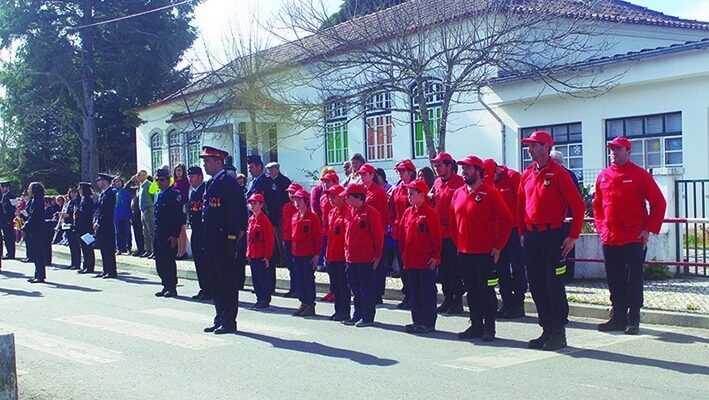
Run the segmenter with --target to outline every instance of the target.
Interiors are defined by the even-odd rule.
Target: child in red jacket
[[[289,290],[282,296],[287,297],[298,297],[297,294],[294,266],[292,251],[292,240],[291,223],[292,217],[298,212],[293,202],[293,194],[298,190],[303,189],[301,185],[294,182],[289,185],[286,191],[288,194],[290,201],[284,204],[282,208],[282,237],[285,254],[285,264],[289,271]]]
[[[248,221],[247,238],[247,250],[246,254],[249,260],[253,285],[257,299],[257,303],[251,308],[258,309],[267,309],[270,305],[271,295],[274,290],[269,268],[275,268],[270,265],[270,260],[273,254],[275,238],[273,227],[268,217],[263,211],[264,199],[263,195],[259,193],[255,193],[250,196],[248,200],[248,204],[252,214]]]
[[[351,219],[349,207],[345,202],[343,197],[339,195],[346,190],[341,186],[336,184],[325,190],[325,194],[330,202],[331,205],[327,223],[328,237],[325,255],[326,263],[330,279],[331,287],[333,288],[335,307],[335,312],[329,320],[342,321],[350,319],[350,304],[351,298],[350,289],[347,282],[345,263],[345,235],[347,222]]]
[[[309,192],[301,188],[293,194],[294,204],[298,212],[291,218],[292,242],[292,252],[294,260],[294,266],[296,277],[298,297],[301,302],[300,308],[292,314],[296,316],[315,316],[315,284],[314,273],[321,250],[322,244],[322,232],[320,218],[310,209]]]

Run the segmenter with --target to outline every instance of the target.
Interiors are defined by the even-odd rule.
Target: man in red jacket
[[[380,217],[380,225],[383,232],[387,231],[388,200],[386,192],[383,187],[374,182],[374,177],[377,173],[375,168],[370,163],[364,163],[357,172],[360,178],[362,183],[366,188],[366,204],[377,210]],[[382,298],[385,292],[386,280],[386,276],[387,272],[385,266],[376,270],[373,277],[374,281],[374,296],[375,304],[382,304]]]
[[[351,209],[351,217],[347,225],[345,240],[345,259],[347,263],[347,273],[348,281],[354,297],[354,313],[353,317],[342,322],[347,325],[354,325],[358,327],[373,326],[375,314],[375,271],[383,267],[379,265],[382,255],[384,240],[384,231],[382,227],[380,213],[373,207],[366,203],[367,188],[362,184],[350,183],[340,196],[345,197]]]
[[[351,295],[347,280],[345,264],[345,238],[346,226],[351,217],[349,207],[340,195],[345,189],[337,183],[325,190],[325,194],[330,202],[330,208],[327,225],[328,235],[328,240],[326,246],[325,258],[328,271],[330,278],[330,284],[334,294],[333,298],[335,303],[335,312],[330,318],[330,320],[337,321],[342,321],[350,319],[351,307]]]
[[[475,156],[469,156],[457,163],[462,166],[462,173],[465,185],[455,191],[451,200],[450,217],[450,233],[458,251],[458,264],[461,268],[466,288],[470,318],[470,327],[459,334],[460,339],[481,338],[485,341],[493,341],[495,336],[495,319],[497,308],[497,298],[494,289],[498,282],[496,266],[503,248],[509,237],[514,221],[512,216],[498,191],[484,181],[485,174],[483,161]]]
[[[431,160],[438,177],[433,184],[433,193],[434,207],[439,215],[442,231],[443,240],[442,245],[441,263],[439,267],[439,278],[444,296],[444,300],[437,309],[438,313],[459,314],[463,312],[462,297],[465,291],[462,279],[461,269],[458,265],[457,250],[451,238],[450,229],[450,205],[453,193],[465,184],[463,178],[455,172],[456,166],[455,160],[448,153],[442,152]]]
[[[568,302],[565,291],[566,257],[580,235],[585,211],[585,204],[569,173],[549,156],[553,143],[551,135],[544,131],[536,131],[528,138],[523,139],[522,143],[527,144],[529,153],[534,163],[522,173],[519,187],[516,218],[519,232],[524,232],[520,238],[524,251],[530,290],[537,309],[539,324],[543,329],[542,335],[528,342],[528,348],[550,350],[557,350],[567,346],[565,326],[568,321]],[[571,207],[573,217],[569,235],[565,239],[562,225]]]
[[[440,254],[442,238],[439,219],[436,212],[429,204],[427,200],[428,186],[423,179],[417,179],[405,185],[408,190],[409,201],[412,206],[406,209],[400,219],[397,230],[398,243],[402,256],[402,265],[408,277],[411,311],[413,323],[405,326],[406,332],[419,333],[428,333],[434,330],[437,317],[436,308],[437,289],[435,280],[436,268],[440,261]]]
[[[612,311],[610,320],[597,326],[599,331],[623,331],[627,334],[635,335],[639,333],[640,312],[643,302],[643,274],[642,267],[645,260],[646,248],[650,233],[659,234],[667,204],[657,184],[650,173],[630,161],[631,149],[631,142],[626,137],[617,137],[608,144],[612,165],[601,172],[596,181],[593,205],[595,225],[602,239],[606,273],[612,306]],[[648,214],[646,202],[651,206]]]

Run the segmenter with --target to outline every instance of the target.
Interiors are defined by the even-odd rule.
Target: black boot
[[[542,349],[548,351],[553,351],[561,349],[567,346],[566,336],[565,331],[565,325],[561,325],[553,328],[551,337],[544,343]]]
[[[465,330],[466,331],[461,332],[457,335],[459,339],[466,339],[479,338],[483,337],[483,327],[482,320],[470,320],[470,327]]]
[[[483,331],[482,340],[486,342],[490,342],[494,340],[495,338],[495,319],[493,318],[485,318],[483,326]]]
[[[627,322],[625,310],[616,309],[612,309],[610,313],[610,319],[604,323],[598,324],[597,329],[602,332],[623,331],[626,329]]]
[[[442,303],[436,308],[437,313],[447,313],[451,306],[451,299],[447,297],[446,297]]]
[[[627,326],[624,332],[629,335],[639,335],[640,309],[635,309],[629,311],[627,318]]]
[[[458,295],[453,297],[451,301],[450,306],[447,311],[448,316],[449,315],[454,315],[463,313],[462,295]]]
[[[541,335],[537,338],[533,339],[528,342],[528,348],[533,349],[541,349],[551,336],[552,331],[550,327],[542,327],[543,330]]]

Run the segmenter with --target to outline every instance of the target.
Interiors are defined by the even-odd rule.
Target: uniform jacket
[[[292,252],[293,256],[312,256],[320,253],[322,248],[322,233],[321,222],[315,213],[308,209],[302,216],[297,211],[291,219],[292,241]]]
[[[596,181],[593,205],[595,224],[603,243],[608,245],[619,246],[631,243],[642,243],[638,236],[643,230],[657,234],[660,230],[667,206],[665,199],[653,177],[644,169],[630,162],[622,166],[613,164],[600,173]],[[648,214],[646,202],[651,206]]]
[[[459,253],[472,254],[490,254],[493,249],[502,250],[509,238],[514,224],[514,220],[499,192],[492,186],[485,183],[469,194],[465,185],[455,191],[451,202],[450,214],[451,230],[451,237]]]
[[[274,229],[268,217],[265,213],[261,212],[258,216],[253,215],[248,219],[247,240],[247,249],[246,254],[249,259],[270,259],[273,255],[274,246],[275,240]]]
[[[202,214],[204,194],[206,185],[206,182],[202,182],[197,188],[190,191],[187,205],[188,209],[188,217],[190,226],[193,232],[201,232],[202,228]]]
[[[434,208],[424,201],[419,208],[411,207],[407,208],[402,214],[397,230],[398,243],[402,256],[402,260],[404,269],[428,269],[431,257],[440,263],[441,255],[442,235],[439,217]]]
[[[550,159],[546,165],[538,170],[536,162],[526,169],[521,176],[516,216],[516,220],[520,234],[526,231],[528,225],[548,225],[553,228],[560,227],[567,215],[569,207],[573,216],[569,237],[577,240],[581,231],[585,209],[585,204],[578,190],[568,172],[558,163]]]
[[[246,232],[247,218],[246,200],[243,194],[243,190],[233,177],[227,175],[223,169],[206,183],[202,211],[202,223],[204,243],[204,248],[208,251],[226,251],[228,240],[236,240],[240,232]]]
[[[94,204],[92,198],[90,197],[82,197],[77,208],[76,209],[74,214],[75,228],[77,233],[81,236],[87,233],[92,234],[94,233],[93,226]]]
[[[154,240],[166,242],[170,237],[179,238],[182,226],[184,223],[185,216],[182,210],[182,204],[181,195],[170,186],[165,189],[160,191],[156,196],[154,213],[155,229],[155,233]]]
[[[345,262],[345,238],[347,226],[347,222],[351,219],[351,209],[347,204],[343,204],[341,208],[331,208],[328,218],[328,238],[325,258],[327,262]]]
[[[43,233],[45,229],[45,212],[44,201],[42,198],[38,199],[34,198],[29,201],[26,210],[28,214],[24,227],[24,232],[35,235],[39,235]]]
[[[323,194],[320,199],[320,207],[322,214],[321,220],[323,231],[324,236],[327,236],[329,233],[328,229],[329,219],[329,215],[333,207],[332,206],[329,200],[329,196],[327,194]]]
[[[298,212],[294,204],[290,202],[283,205],[282,210],[282,217],[283,221],[292,221],[293,216]],[[282,226],[282,237],[281,235],[283,241],[292,241],[292,223],[283,223]]]
[[[375,183],[371,183],[367,189],[366,198],[365,203],[376,209],[380,220],[380,224],[384,232],[386,232],[388,212],[388,201],[385,189]]]
[[[12,223],[15,217],[16,207],[12,205],[10,201],[16,198],[15,194],[9,190],[7,193],[3,194],[1,199],[0,218],[0,224],[6,225]]]
[[[281,174],[280,174],[275,178],[268,177],[269,188],[270,194],[264,194],[267,207],[268,215],[274,227],[275,226],[281,226],[282,217],[281,212],[284,204],[290,201],[288,194],[286,190],[291,183],[291,180],[287,177]]]
[[[347,223],[345,242],[345,258],[348,263],[369,263],[375,258],[381,258],[383,249],[385,232],[382,227],[380,214],[375,208],[364,203],[359,209],[351,209],[351,217]]]
[[[502,197],[510,212],[514,216],[517,209],[517,198],[521,175],[519,172],[512,170],[505,166],[501,166],[502,171],[498,180],[494,182],[494,186],[498,191]]]
[[[115,203],[116,201],[115,192],[112,187],[109,187],[100,194],[98,205],[95,211],[94,218],[94,224],[98,225],[96,232],[96,243],[99,248],[102,246],[115,246],[115,236],[114,217]]]
[[[450,227],[450,204],[454,192],[465,184],[463,179],[460,175],[453,173],[448,180],[445,181],[439,177],[435,180],[433,187],[433,194],[434,206],[439,216],[441,224],[443,238],[451,238]]]
[[[392,226],[392,236],[395,240],[399,240],[398,236],[400,232],[398,226],[402,218],[404,213],[410,206],[408,198],[408,191],[402,181],[396,186],[394,187],[389,198],[389,221]]]

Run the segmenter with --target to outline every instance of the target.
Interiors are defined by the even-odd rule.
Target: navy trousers
[[[353,319],[362,320],[366,322],[373,322],[375,317],[376,310],[375,305],[375,294],[374,281],[375,271],[372,263],[347,263],[347,279],[354,297],[354,312]],[[381,264],[378,269],[384,267]]]
[[[500,292],[504,307],[523,307],[527,285],[527,276],[524,262],[523,251],[520,244],[519,236],[516,229],[513,229],[507,243],[501,252],[498,264],[498,270],[500,278]]]
[[[614,311],[614,315],[624,315],[629,311],[637,313],[643,305],[643,265],[645,260],[646,252],[641,243],[633,243],[620,246],[614,246],[604,245],[603,250],[605,261],[605,268],[612,306]]]
[[[351,294],[347,279],[346,266],[344,262],[329,262],[328,260],[327,265],[328,271],[330,271],[331,284],[333,287],[333,291],[335,294],[335,302],[334,306],[336,315],[344,315],[349,318],[351,311]]]
[[[249,259],[249,263],[251,270],[251,274],[253,286],[256,293],[257,303],[270,304],[273,291],[271,276],[271,269],[275,268],[275,266],[270,266],[266,269],[264,259]]]
[[[527,231],[524,236],[524,252],[527,265],[527,273],[530,291],[537,310],[540,326],[549,328],[565,325],[568,321],[569,308],[565,288],[566,263],[561,257],[561,245],[565,237],[563,232],[560,228],[537,232]]]
[[[450,301],[454,300],[458,301],[465,292],[461,268],[458,264],[457,250],[451,238],[446,238],[442,240],[441,257],[441,263],[439,266],[439,279],[442,286],[442,290],[446,300]]]
[[[311,261],[314,256],[296,256],[294,259],[294,265],[298,297],[301,303],[308,305],[315,305],[316,290],[315,287],[314,270]]]
[[[177,246],[171,247],[169,243],[166,239],[161,240],[156,237],[153,245],[154,249],[156,269],[164,290],[176,292],[176,287],[178,282],[177,275],[176,257],[177,253]]]
[[[236,321],[238,312],[239,292],[237,288],[239,275],[233,256],[226,253],[226,251],[207,251],[208,264],[214,267],[213,286],[215,289],[214,298],[214,302],[216,314],[214,320],[214,325],[223,327],[226,329],[232,329],[236,328]]]
[[[435,327],[437,316],[436,307],[437,309],[437,291],[435,279],[436,271],[427,269],[405,269],[408,280],[408,286],[410,293],[410,300],[412,320],[415,325],[423,325],[427,327]]]
[[[470,321],[474,324],[482,322],[491,329],[494,329],[495,318],[497,309],[497,297],[494,289],[498,282],[498,278],[491,254],[465,254],[461,253],[459,256],[459,264],[463,272],[463,277],[467,292],[467,301],[469,309]]]

